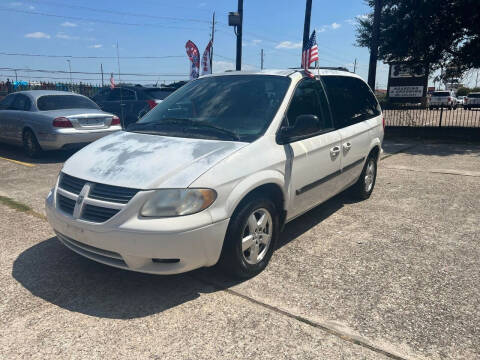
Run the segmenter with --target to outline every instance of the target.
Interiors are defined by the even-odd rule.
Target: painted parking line
[[[35,165],[30,163],[20,161],[3,157],[0,156],[0,159],[3,160],[17,164],[22,165],[28,167],[35,167]]]

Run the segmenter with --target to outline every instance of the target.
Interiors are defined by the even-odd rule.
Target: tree
[[[383,0],[381,15],[379,43],[379,59],[389,62],[404,62],[426,66],[431,70],[444,69],[449,70],[441,73],[450,78],[454,75],[460,75],[469,68],[480,67],[480,14],[478,0]],[[373,20],[373,11],[368,16],[357,20],[357,35],[356,44],[361,47],[370,47],[372,34]],[[373,8],[375,0],[367,0],[366,3]]]

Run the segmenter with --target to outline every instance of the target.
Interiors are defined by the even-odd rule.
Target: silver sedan
[[[70,92],[43,90],[32,90],[13,93],[5,97],[0,103],[0,141],[17,145],[23,145],[25,152],[31,157],[36,157],[44,150],[50,150],[80,147],[111,133],[122,129],[118,117],[112,114],[104,112],[91,100],[87,97]]]

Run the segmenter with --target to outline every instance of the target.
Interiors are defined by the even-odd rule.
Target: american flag
[[[311,63],[312,63],[319,60],[318,51],[318,47],[316,41],[316,34],[315,30],[314,30],[308,42],[306,43],[304,48],[302,52],[302,66],[305,70],[305,71],[309,72],[308,70]]]
[[[111,73],[110,82],[110,87],[111,89],[115,88],[115,83],[113,73]]]

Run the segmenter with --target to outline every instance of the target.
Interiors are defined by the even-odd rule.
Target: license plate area
[[[105,124],[105,120],[102,118],[81,118],[83,119],[78,119],[79,124],[82,126],[104,126]]]

